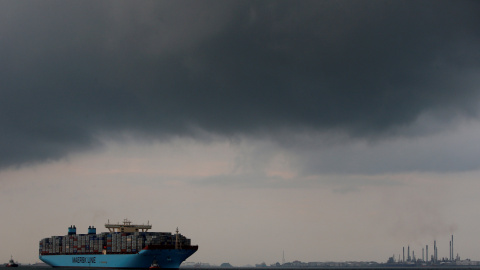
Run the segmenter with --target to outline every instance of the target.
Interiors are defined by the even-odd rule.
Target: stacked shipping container
[[[99,234],[71,234],[64,236],[54,236],[42,239],[39,244],[39,254],[44,255],[79,254],[97,254],[104,253],[111,254],[136,253],[148,246],[152,246],[168,248],[174,248],[176,239],[176,235],[171,233],[161,232],[135,232],[131,233],[121,232],[106,232]],[[187,247],[191,245],[191,240],[180,234],[178,236],[179,247]]]

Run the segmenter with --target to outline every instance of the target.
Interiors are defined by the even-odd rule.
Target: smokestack
[[[453,262],[455,260],[454,255],[454,249],[453,246],[454,248],[453,242],[454,244],[453,239],[453,235],[452,233],[451,240],[451,246],[452,260]]]
[[[422,248],[422,261],[425,262],[425,256],[424,258],[425,253],[424,252],[424,248]]]
[[[410,253],[410,249],[408,245],[408,254],[407,252],[408,256],[407,257],[407,261],[411,261]]]
[[[452,261],[452,251],[451,253],[452,247],[452,243],[450,240],[449,245],[449,260]]]
[[[405,249],[403,246],[403,260],[401,261],[405,262]]]
[[[426,245],[426,259],[429,260],[428,251],[428,245]]]
[[[437,253],[436,240],[434,240],[434,263],[436,263],[437,259]]]

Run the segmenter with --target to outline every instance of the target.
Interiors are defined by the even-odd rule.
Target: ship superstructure
[[[4,265],[7,267],[18,267],[18,263],[17,263],[13,260],[13,256],[11,254],[11,259],[10,259],[8,264]]]
[[[87,234],[77,234],[75,225],[68,227],[68,234],[64,236],[54,236],[42,239],[39,244],[39,258],[46,263],[54,267],[85,267],[128,268],[149,268],[154,261],[162,268],[178,268],[182,262],[198,250],[198,246],[191,246],[191,240],[178,233],[178,227],[175,234],[167,232],[148,232],[153,227],[149,224],[145,225],[133,225],[129,220],[125,219],[122,224],[112,224],[109,222],[104,226],[110,231],[97,234],[95,227],[89,226]]]

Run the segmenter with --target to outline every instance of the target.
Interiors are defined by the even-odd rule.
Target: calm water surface
[[[369,270],[367,269],[381,270],[440,270],[444,269],[453,270],[457,269],[462,270],[480,270],[480,266],[449,266],[427,267],[384,267],[378,266],[380,267],[326,267],[322,268],[318,267],[292,268],[282,267],[284,268],[264,267],[255,267],[251,268],[247,267],[237,267],[223,268],[219,267],[213,268],[202,267],[198,268],[188,267],[183,267],[179,270],[316,270]],[[43,270],[54,269],[51,267],[44,267],[20,266],[16,268],[7,268],[0,265],[0,269],[7,270],[7,269],[16,270]],[[81,268],[55,268],[55,270],[78,270]],[[98,268],[96,269],[106,270],[102,268]]]

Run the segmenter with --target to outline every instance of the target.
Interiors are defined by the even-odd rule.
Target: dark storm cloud
[[[477,112],[480,33],[480,4],[472,1],[259,1],[238,1],[113,2],[105,1],[50,2],[4,1],[0,3],[0,66],[1,98],[0,133],[1,167],[62,157],[71,152],[94,147],[98,136],[114,136],[119,133],[130,132],[154,138],[174,136],[195,136],[195,130],[204,130],[224,136],[266,134],[275,137],[276,131],[301,129],[321,131],[340,130],[354,137],[369,137],[375,134],[386,134],[395,127],[407,126],[423,113],[433,111],[475,116]]]

